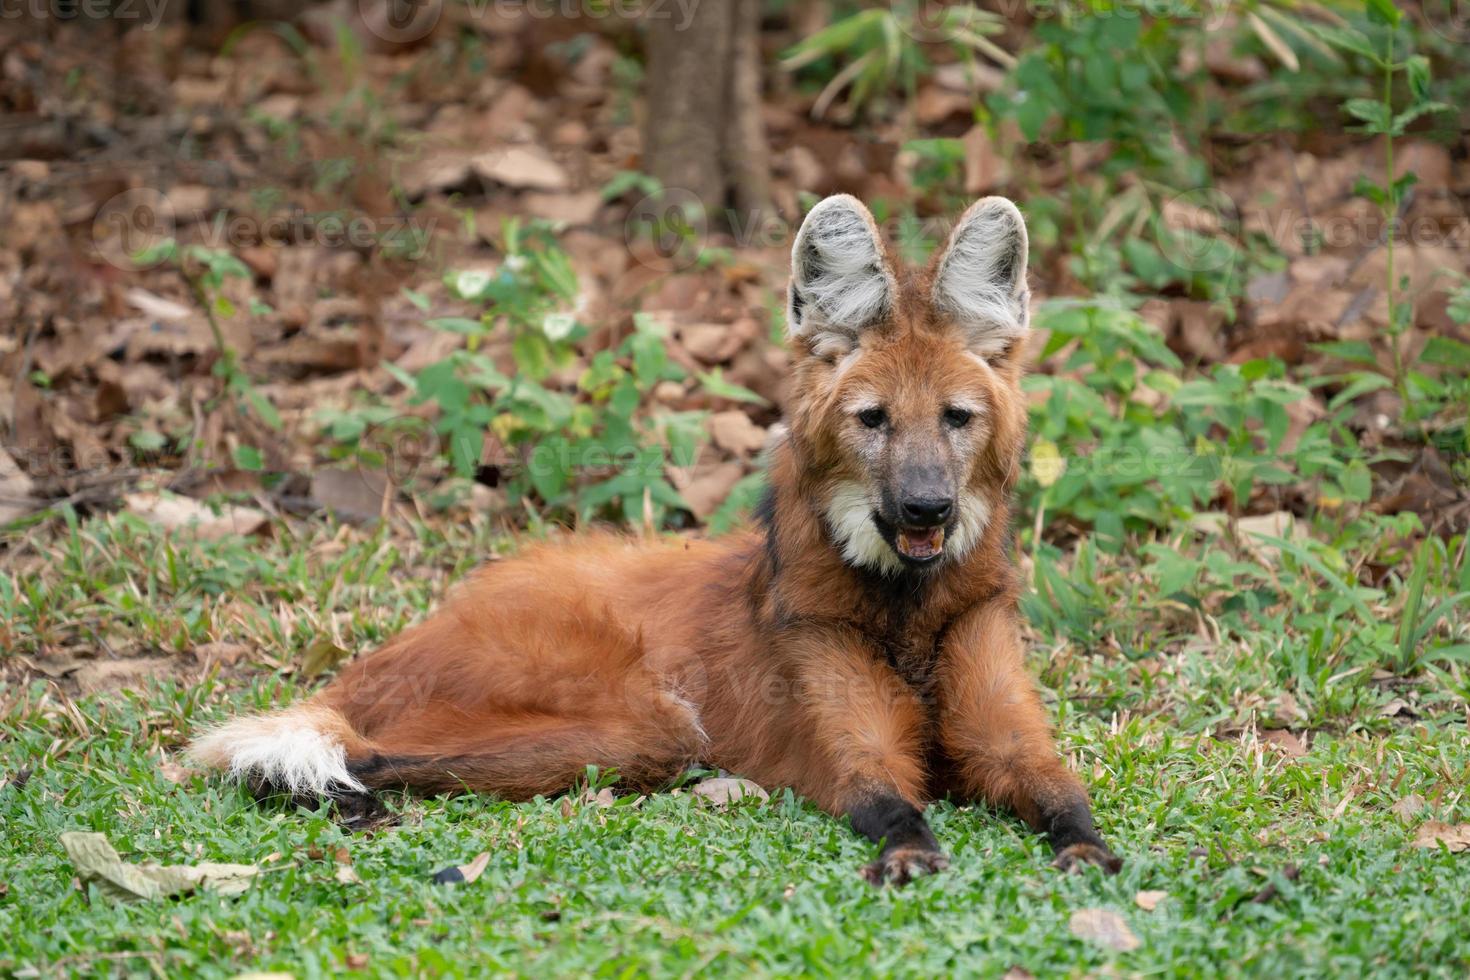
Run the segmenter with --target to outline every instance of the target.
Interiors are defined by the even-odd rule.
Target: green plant
[[[633,329],[616,347],[584,352],[588,334],[573,310],[579,287],[569,259],[546,226],[507,221],[503,229],[504,260],[496,273],[458,272],[446,277],[451,289],[464,300],[487,308],[479,318],[445,317],[429,320],[431,326],[467,336],[467,348],[412,375],[394,371],[414,393],[414,402],[433,402],[452,471],[464,478],[476,474],[487,435],[505,448],[512,460],[505,475],[509,497],[528,506],[587,519],[614,515],[633,524],[661,524],[685,505],[666,477],[668,467],[692,465],[703,438],[703,413],[658,411],[649,404],[651,390],[661,382],[686,380],[684,370],[668,359],[663,325],[645,314],[635,315]],[[513,373],[480,348],[491,339],[508,340]]]
[[[1355,189],[1377,206],[1384,223],[1385,287],[1389,310],[1389,335],[1393,364],[1393,380],[1407,408],[1411,402],[1400,340],[1412,324],[1412,307],[1398,300],[1399,283],[1395,274],[1396,241],[1400,211],[1406,191],[1418,180],[1410,171],[1395,178],[1395,140],[1405,135],[1410,124],[1423,117],[1454,108],[1430,98],[1430,65],[1428,59],[1418,54],[1398,60],[1407,43],[1402,34],[1403,16],[1392,0],[1365,0],[1366,24],[1357,29],[1346,27],[1323,31],[1327,41],[1372,63],[1381,75],[1381,96],[1376,99],[1359,98],[1347,100],[1342,109],[1360,123],[1358,132],[1382,138],[1384,150],[1384,180],[1380,183],[1363,176]],[[1408,104],[1395,112],[1394,80],[1401,73],[1407,81]]]
[[[232,317],[236,311],[234,305],[221,291],[226,278],[251,279],[251,274],[247,266],[228,251],[197,245],[180,246],[176,239],[166,238],[135,258],[141,265],[170,262],[186,283],[208,323],[218,353],[211,372],[221,381],[219,401],[245,417],[252,415],[269,430],[280,430],[282,421],[275,408],[253,383],[240,361],[238,352],[226,342],[218,319]],[[232,450],[235,465],[244,470],[261,470],[264,465],[263,455],[256,446],[241,443]],[[134,447],[145,450],[161,448],[162,443],[143,434],[143,440],[134,439]]]
[[[901,0],[895,4],[856,11],[801,41],[785,53],[781,67],[793,72],[821,64],[826,81],[813,106],[812,115],[822,118],[842,91],[848,90],[847,111],[854,113],[876,107],[893,89],[901,90],[909,101],[913,101],[918,77],[930,68],[923,52],[923,43],[930,38],[943,41],[968,59],[979,52],[1001,64],[1012,65],[1015,59],[988,38],[1004,29],[1001,17],[965,3],[936,9],[920,0]],[[834,72],[829,69],[838,64],[843,66]],[[925,15],[938,14],[931,22]]]
[[[1032,512],[1073,519],[1091,528],[1105,548],[1121,549],[1127,533],[1166,527],[1199,511],[1217,508],[1241,514],[1256,495],[1304,481],[1313,483],[1321,500],[1361,503],[1371,495],[1371,473],[1345,423],[1352,407],[1346,406],[1304,428],[1288,445],[1289,406],[1309,397],[1308,389],[1291,381],[1279,361],[1265,360],[1215,366],[1205,375],[1182,382],[1177,375],[1182,365],[1152,328],[1126,307],[1101,301],[1051,301],[1037,311],[1037,324],[1051,333],[1043,358],[1067,352],[1052,374],[1035,374],[1024,382],[1033,395],[1033,468],[1022,490]]]

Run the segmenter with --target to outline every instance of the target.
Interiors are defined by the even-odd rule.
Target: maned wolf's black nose
[[[943,524],[949,517],[953,508],[953,499],[945,497],[916,497],[905,499],[901,504],[901,510],[905,522],[912,526],[933,526]]]

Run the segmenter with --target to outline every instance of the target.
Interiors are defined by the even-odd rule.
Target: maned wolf
[[[769,491],[752,528],[713,540],[640,541],[605,533],[580,533],[477,571],[431,618],[350,665],[320,693],[279,713],[238,719],[202,736],[192,747],[196,759],[254,783],[296,793],[341,796],[402,787],[426,794],[470,789],[518,800],[565,790],[591,765],[615,768],[627,786],[656,789],[700,761],[771,787],[790,787],[883,847],[865,876],[898,884],[948,864],[920,809],[937,796],[1007,806],[1050,838],[1059,868],[1121,866],[1094,828],[1086,793],[1055,752],[1045,711],[1024,668],[1017,621],[1018,580],[1008,557],[1008,498],[1022,459],[1026,415],[1018,363],[1028,327],[1027,236],[1022,216],[1009,200],[988,197],[969,208],[925,271],[895,269],[869,212],[854,198],[839,195],[818,203],[800,227],[793,253],[787,325],[797,359],[788,431],[769,448]]]

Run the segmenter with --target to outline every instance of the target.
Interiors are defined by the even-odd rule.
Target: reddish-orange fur
[[[769,787],[791,787],[830,813],[843,814],[891,797],[917,805],[944,795],[1008,806],[1075,857],[1105,864],[1112,860],[1090,829],[1075,831],[1086,795],[1056,755],[1044,710],[1024,669],[1017,617],[1018,584],[1009,556],[1008,496],[1023,452],[1025,412],[1016,352],[983,364],[929,301],[933,273],[931,269],[898,280],[899,300],[850,365],[806,351],[797,363],[789,433],[769,453],[771,497],[760,525],[716,539],[643,541],[608,533],[577,533],[483,568],[462,584],[432,617],[351,664],[312,702],[345,718],[348,765],[365,786],[435,792],[465,789],[519,799],[565,790],[590,764],[616,768],[627,785],[653,790],[696,762],[723,768]],[[857,388],[880,392],[896,426],[923,428],[944,393],[962,389],[984,404],[988,439],[966,460],[968,489],[988,503],[991,517],[978,543],[931,574],[892,580],[845,563],[822,516],[822,496],[835,481],[864,478],[864,464],[852,453],[843,396]],[[873,876],[904,878],[913,848],[906,843]],[[917,845],[922,871],[944,866],[930,839]]]

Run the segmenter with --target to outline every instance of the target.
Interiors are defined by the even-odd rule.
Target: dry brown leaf
[[[304,678],[311,679],[335,667],[350,656],[350,652],[337,645],[329,638],[323,637],[312,643],[303,654],[301,672]]]
[[[1307,750],[1302,742],[1294,733],[1284,729],[1268,729],[1260,732],[1260,740],[1274,746],[1287,756],[1291,758],[1299,758],[1305,755]]]
[[[171,783],[178,785],[192,780],[195,776],[200,775],[200,770],[190,768],[179,764],[172,760],[166,759],[159,765],[158,770],[161,777]]]
[[[589,805],[604,808],[615,806],[616,798],[611,787],[606,787],[594,793],[590,788],[583,793],[580,801],[585,805]]]
[[[1136,905],[1144,911],[1153,911],[1168,895],[1167,891],[1153,890],[1141,890],[1136,893],[1134,900]]]
[[[191,307],[152,293],[136,286],[126,292],[125,297],[128,303],[152,319],[170,322],[186,322],[195,315],[195,310]]]
[[[123,861],[103,834],[84,832],[66,832],[61,835],[61,842],[83,882],[97,881],[102,894],[121,900],[155,899],[206,888],[225,895],[235,895],[247,890],[260,868],[252,865],[203,863],[193,866],[179,865],[161,866],[153,863],[134,865]]]
[[[145,686],[148,680],[172,673],[176,670],[176,663],[168,657],[143,657],[112,660],[89,661],[76,670],[74,677],[82,694],[95,694],[127,687],[131,688]]]
[[[1008,182],[1011,176],[1009,160],[1000,151],[985,126],[977,124],[968,131],[963,139],[965,177],[965,189],[968,194],[977,195],[988,193]]]
[[[201,665],[206,667],[216,664],[223,666],[232,666],[251,650],[247,644],[232,642],[218,641],[200,645],[193,650],[194,657]]]
[[[429,193],[450,190],[463,184],[470,178],[470,160],[467,153],[439,150],[426,152],[424,156],[403,166],[398,174],[400,185],[409,199],[417,200]]]
[[[434,875],[433,879],[435,883],[442,884],[461,883],[470,884],[479,878],[489,863],[490,856],[488,851],[479,854],[467,864],[444,869]]]
[[[749,780],[726,777],[718,777],[699,782],[692,789],[694,794],[716,805],[726,805],[749,796],[755,796],[763,800],[769,800],[769,794],[764,788]]]
[[[712,365],[728,361],[738,353],[744,345],[755,337],[759,329],[754,320],[746,318],[730,324],[714,323],[696,323],[679,328],[679,339],[686,350],[699,361]]]
[[[1395,802],[1390,808],[1390,812],[1394,813],[1401,821],[1408,822],[1426,808],[1426,802],[1424,797],[1418,794],[1410,794]]]
[[[1453,825],[1438,821],[1428,821],[1420,827],[1412,846],[1419,848],[1435,848],[1443,844],[1453,853],[1459,853],[1470,849],[1470,823]]]
[[[569,187],[569,180],[563,168],[540,148],[526,145],[512,145],[475,156],[471,161],[471,168],[483,178],[516,189],[530,189],[546,191],[563,191]]]
[[[1274,700],[1273,715],[1274,720],[1282,726],[1299,725],[1308,721],[1308,715],[1291,692],[1284,692]]]
[[[725,500],[734,486],[745,474],[745,466],[738,462],[726,462],[708,466],[700,465],[685,485],[676,487],[694,515],[701,521],[707,520]]]
[[[264,527],[270,518],[258,509],[240,506],[225,506],[218,514],[202,503],[191,498],[148,492],[125,494],[124,501],[129,510],[143,519],[169,530],[190,528],[202,539],[217,539],[231,534],[250,535]]]
[[[362,523],[377,520],[382,512],[385,496],[392,500],[385,471],[367,467],[356,467],[351,469],[331,468],[318,469],[312,474],[310,495],[316,503],[342,520],[351,523]]]
[[[1393,698],[1382,706],[1379,710],[1380,717],[1395,717],[1401,715],[1412,718],[1417,716],[1418,712],[1407,702],[1401,698]]]
[[[601,209],[603,202],[601,194],[596,190],[577,193],[562,193],[528,192],[521,201],[527,212],[537,217],[570,225],[584,225],[592,223]]]
[[[31,496],[33,484],[31,478],[21,470],[12,458],[4,449],[0,449],[0,525],[8,523],[26,515],[40,503]]]
[[[1125,952],[1139,948],[1142,944],[1123,918],[1117,913],[1110,910],[1093,908],[1075,911],[1069,919],[1069,928],[1074,936],[1110,949]]]
[[[766,430],[752,422],[744,412],[739,410],[731,410],[712,414],[707,421],[707,427],[713,442],[720,448],[732,453],[743,454],[752,454],[758,452],[764,447],[766,439]]]

